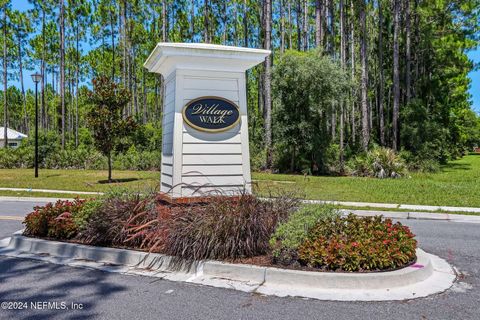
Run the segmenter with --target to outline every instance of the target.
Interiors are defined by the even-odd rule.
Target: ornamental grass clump
[[[129,239],[128,226],[129,217],[143,213],[147,214],[155,209],[155,198],[152,196],[142,196],[138,194],[130,194],[126,193],[105,198],[101,204],[93,205],[92,212],[89,213],[88,221],[84,222],[83,228],[76,238],[80,242],[93,245],[97,245],[116,246],[138,248],[141,243],[141,236],[134,239]]]
[[[249,257],[266,254],[269,249],[269,239],[280,221],[284,221],[287,217],[298,205],[298,200],[287,197],[281,197],[270,200],[262,200],[252,195],[244,194],[237,197],[223,196],[214,196],[206,198],[202,203],[188,204],[173,204],[161,203],[157,209],[158,216],[153,220],[144,219],[139,215],[132,217],[138,221],[143,220],[143,224],[130,223],[131,240],[139,236],[143,237],[142,247],[152,252],[160,252],[188,260],[193,261],[208,259],[233,259]]]
[[[382,216],[368,217],[359,217],[352,214],[346,217],[339,217],[323,220],[310,229],[307,239],[298,247],[298,261],[304,266],[334,271],[363,271],[386,270],[403,267],[415,261],[417,243],[410,229],[399,222],[394,224],[391,219],[382,220]]]

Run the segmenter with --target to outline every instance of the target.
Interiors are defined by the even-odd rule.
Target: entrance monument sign
[[[244,189],[251,193],[251,184],[245,71],[264,61],[271,51],[266,50],[206,44],[180,43],[159,43],[150,55],[144,65],[150,72],[163,74],[164,80],[164,90],[162,134],[161,190],[173,198],[204,196],[213,191],[220,191],[224,194],[235,195]]]

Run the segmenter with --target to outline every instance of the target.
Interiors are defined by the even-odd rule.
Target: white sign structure
[[[144,65],[150,72],[163,74],[164,79],[163,132],[161,176],[161,191],[167,193],[173,198],[203,196],[214,190],[233,195],[244,189],[251,193],[251,184],[245,71],[264,61],[271,51],[266,50],[206,44],[180,43],[159,43],[150,55]]]

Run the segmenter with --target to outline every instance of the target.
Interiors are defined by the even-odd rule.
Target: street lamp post
[[[35,177],[36,179],[38,176],[38,100],[37,96],[38,88],[38,82],[40,82],[42,78],[42,74],[35,72],[35,73],[31,75],[32,79],[35,84],[35,155],[34,159]]]

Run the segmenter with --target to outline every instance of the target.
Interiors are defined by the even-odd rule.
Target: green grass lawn
[[[151,190],[158,187],[160,179],[160,173],[151,171],[120,171],[114,170],[112,174],[113,178],[116,182],[109,184],[105,182],[108,175],[107,171],[83,170],[49,170],[43,169],[39,171],[39,178],[34,178],[34,169],[0,169],[0,187],[43,189],[66,190],[100,192],[105,192],[116,187],[125,187],[133,190],[142,191]],[[6,191],[0,191],[0,195],[11,196],[23,196],[30,193],[26,192]],[[52,193],[50,196],[66,196]],[[39,197],[39,192],[34,194]],[[47,193],[42,195],[47,198]]]
[[[480,207],[480,155],[469,155],[459,160],[453,161],[442,167],[440,172],[428,174],[418,173],[412,173],[410,178],[394,179],[384,179],[349,177],[308,177],[288,175],[276,175],[259,173],[253,174],[253,179],[258,180],[258,190],[263,191],[272,186],[279,187],[289,190],[294,190],[304,193],[307,199],[391,203],[454,206]]]
[[[262,194],[272,189],[280,189],[293,190],[305,195],[307,199],[392,203],[480,207],[480,155],[470,155],[442,167],[441,172],[429,174],[413,173],[410,178],[394,179],[384,179],[345,177],[307,177],[296,175],[253,173],[253,178],[256,182],[255,191]],[[160,176],[159,172],[113,171],[113,177],[119,181],[112,184],[100,183],[107,178],[107,171],[71,170],[40,170],[40,175],[38,179],[33,178],[33,169],[0,169],[0,187],[67,190],[104,192],[114,187],[124,187],[141,192],[158,188]],[[46,194],[27,192],[0,191],[0,195],[11,196],[45,196],[73,197],[72,195]]]

